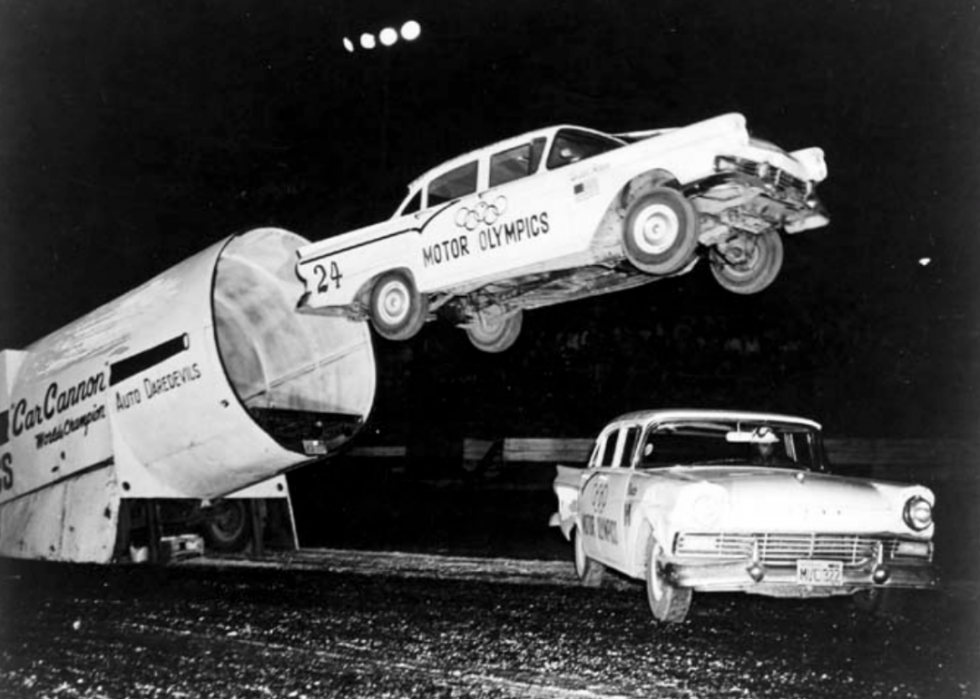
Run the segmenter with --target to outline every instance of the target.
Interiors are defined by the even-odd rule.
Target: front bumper
[[[739,591],[774,596],[806,597],[844,595],[871,588],[897,588],[932,589],[938,585],[938,576],[934,565],[926,561],[877,562],[871,561],[859,564],[844,564],[841,585],[806,585],[798,582],[796,565],[774,565],[743,559],[735,561],[679,561],[666,564],[665,570],[668,580],[676,586],[702,591]]]

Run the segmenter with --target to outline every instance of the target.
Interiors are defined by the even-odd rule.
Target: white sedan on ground
[[[926,487],[831,475],[825,471],[820,425],[802,418],[762,413],[698,410],[654,410],[628,414],[614,420],[599,434],[586,469],[559,466],[554,485],[559,507],[551,521],[574,543],[575,570],[585,585],[598,586],[607,567],[645,582],[650,609],[658,621],[681,622],[689,611],[693,592],[743,592],[782,597],[821,597],[850,594],[870,608],[898,588],[929,588],[937,584],[933,563],[933,493]]]
[[[316,242],[300,250],[297,273],[306,286],[298,310],[370,319],[380,336],[395,340],[411,338],[437,312],[465,329],[475,346],[490,353],[511,347],[520,332],[523,310],[633,287],[690,271],[700,257],[707,257],[717,281],[735,293],[753,294],[771,285],[784,260],[781,236],[827,225],[828,221],[814,189],[827,175],[823,153],[818,147],[789,152],[750,136],[743,115],[728,114],[680,128],[611,135],[580,127],[556,126],[527,133],[463,155],[432,169],[410,185],[408,195],[390,220]]]

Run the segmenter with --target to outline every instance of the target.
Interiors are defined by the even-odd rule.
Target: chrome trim
[[[796,566],[774,566],[764,567],[762,580],[757,581],[753,579],[750,572],[751,566],[746,566],[744,561],[706,561],[698,563],[680,562],[667,564],[665,572],[673,585],[705,591],[740,591],[775,596],[807,597],[846,594],[859,590],[885,587],[915,589],[931,589],[937,587],[939,580],[933,565],[921,559],[917,561],[896,562],[883,566],[888,572],[888,579],[883,583],[876,583],[873,576],[877,566],[870,562],[858,565],[844,565],[842,585],[834,587],[798,585]]]
[[[896,560],[909,560],[932,561],[932,545],[929,541],[929,556],[898,555],[898,546],[903,539],[899,537],[886,537],[858,534],[790,533],[735,533],[687,532],[678,534],[675,540],[674,555],[680,558],[739,559],[758,561],[768,565],[793,565],[795,561],[811,559],[838,560],[848,564],[858,564],[870,561],[886,562]],[[707,538],[714,538],[713,550],[707,552],[703,547],[695,548],[687,545],[687,536],[696,537],[702,542]]]
[[[786,193],[795,193],[802,204],[806,199],[812,192],[809,183],[776,166],[766,162],[758,162],[744,158],[723,155],[716,157],[715,170],[720,173],[739,174],[757,180],[761,183],[774,189]]]

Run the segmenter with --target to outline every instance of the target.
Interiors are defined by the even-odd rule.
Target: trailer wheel
[[[427,312],[427,299],[419,293],[410,275],[402,270],[392,270],[381,275],[373,285],[370,298],[370,314],[373,326],[378,334],[388,340],[406,340],[416,335],[426,320]]]
[[[591,558],[585,553],[583,540],[577,527],[572,532],[574,551],[575,570],[584,587],[599,587],[603,580],[605,572],[605,566],[597,561]]]
[[[698,242],[698,216],[691,202],[679,191],[665,187],[657,187],[640,197],[630,205],[623,231],[623,249],[628,260],[640,270],[651,275],[667,275],[678,271],[690,262]]]
[[[131,539],[131,501],[124,499],[120,501],[118,513],[117,533],[113,553],[113,559],[117,561],[126,559],[131,555],[129,550]]]
[[[760,234],[743,234],[732,243],[727,244],[728,250],[724,253],[716,249],[712,249],[710,255],[712,273],[720,285],[728,291],[745,295],[757,293],[765,289],[776,279],[783,265],[784,251],[781,237],[777,230],[770,230]]]
[[[489,318],[482,313],[478,313],[474,321],[464,327],[471,343],[478,349],[485,352],[494,353],[502,352],[510,348],[516,341],[521,331],[523,316],[523,311],[519,310],[517,312],[505,317],[497,316]]]
[[[692,597],[692,590],[688,588],[681,588],[674,585],[666,574],[663,562],[663,550],[661,544],[651,535],[647,545],[647,559],[646,582],[647,595],[650,608],[655,619],[660,622],[671,623],[679,623],[684,621],[690,608]]]
[[[235,552],[243,550],[249,542],[252,530],[248,501],[241,499],[223,499],[214,502],[206,516],[203,532],[207,548],[221,552]]]

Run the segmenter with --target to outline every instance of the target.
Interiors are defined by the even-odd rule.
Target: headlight
[[[912,529],[916,531],[921,531],[929,527],[932,523],[932,506],[930,502],[920,496],[914,496],[907,501],[904,510],[903,518],[906,524]]]
[[[685,554],[713,554],[719,552],[719,541],[717,535],[707,534],[682,534],[677,546],[678,553]]]
[[[718,172],[734,172],[738,170],[738,164],[734,158],[730,156],[723,156],[716,156],[715,161],[715,170]]]

